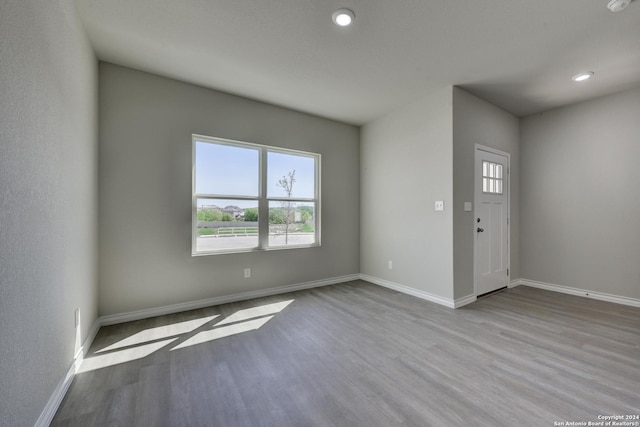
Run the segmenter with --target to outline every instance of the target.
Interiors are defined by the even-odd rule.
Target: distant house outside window
[[[276,249],[313,247],[320,245],[320,200],[319,196],[320,170],[320,154],[311,153],[198,135],[193,135],[192,255],[196,255]]]

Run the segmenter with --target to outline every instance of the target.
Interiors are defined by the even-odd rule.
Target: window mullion
[[[259,194],[259,217],[258,215],[259,223],[259,248],[264,249],[268,247],[269,233],[269,206],[267,198],[267,157],[265,149],[260,149],[259,156],[260,160],[259,181],[260,185]]]

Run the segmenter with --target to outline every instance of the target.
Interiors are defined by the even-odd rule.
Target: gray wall
[[[518,118],[456,87],[453,91],[453,204],[454,276],[454,295],[456,299],[474,294],[474,247],[475,225],[473,212],[464,212],[464,202],[474,202],[474,171],[475,143],[510,153],[511,168],[510,181],[511,186],[510,195],[510,275],[512,280],[519,278],[519,124]]]
[[[359,273],[359,128],[106,63],[100,63],[100,85],[99,203],[100,227],[99,299],[101,315],[109,315],[323,279]],[[322,247],[316,248],[191,257],[191,209],[192,133],[320,153],[322,158]],[[242,268],[252,268],[252,277],[244,280]]]
[[[633,298],[640,298],[640,166],[640,88],[629,91],[527,117],[521,122],[521,278]]]
[[[364,126],[362,130],[361,149],[361,272],[368,276],[413,288],[442,298],[453,299],[453,219],[451,206],[452,196],[452,87],[446,87]],[[419,220],[420,225],[408,230],[395,228],[399,219]],[[445,212],[434,212],[435,200],[445,200]],[[393,270],[388,269],[388,260],[393,261]]]
[[[76,351],[97,318],[97,64],[77,17],[73,1],[3,0],[0,4],[0,374],[0,424],[11,426],[33,426],[55,389],[71,365]],[[81,328],[78,334],[74,326],[74,310],[81,309]]]

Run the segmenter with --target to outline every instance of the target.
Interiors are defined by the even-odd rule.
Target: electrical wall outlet
[[[435,211],[444,211],[444,201],[435,201]]]
[[[390,259],[388,262],[388,269],[392,269],[393,267],[393,263]]]
[[[251,268],[245,268],[244,271],[244,278],[251,278]]]

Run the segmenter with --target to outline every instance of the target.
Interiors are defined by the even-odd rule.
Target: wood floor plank
[[[598,421],[598,415],[640,414],[640,309],[525,287],[510,289],[454,310],[361,281],[352,282],[202,309],[101,328],[87,356],[87,371],[77,375],[51,426],[264,426],[330,426],[457,426],[461,425],[522,426],[547,426],[559,421]]]

